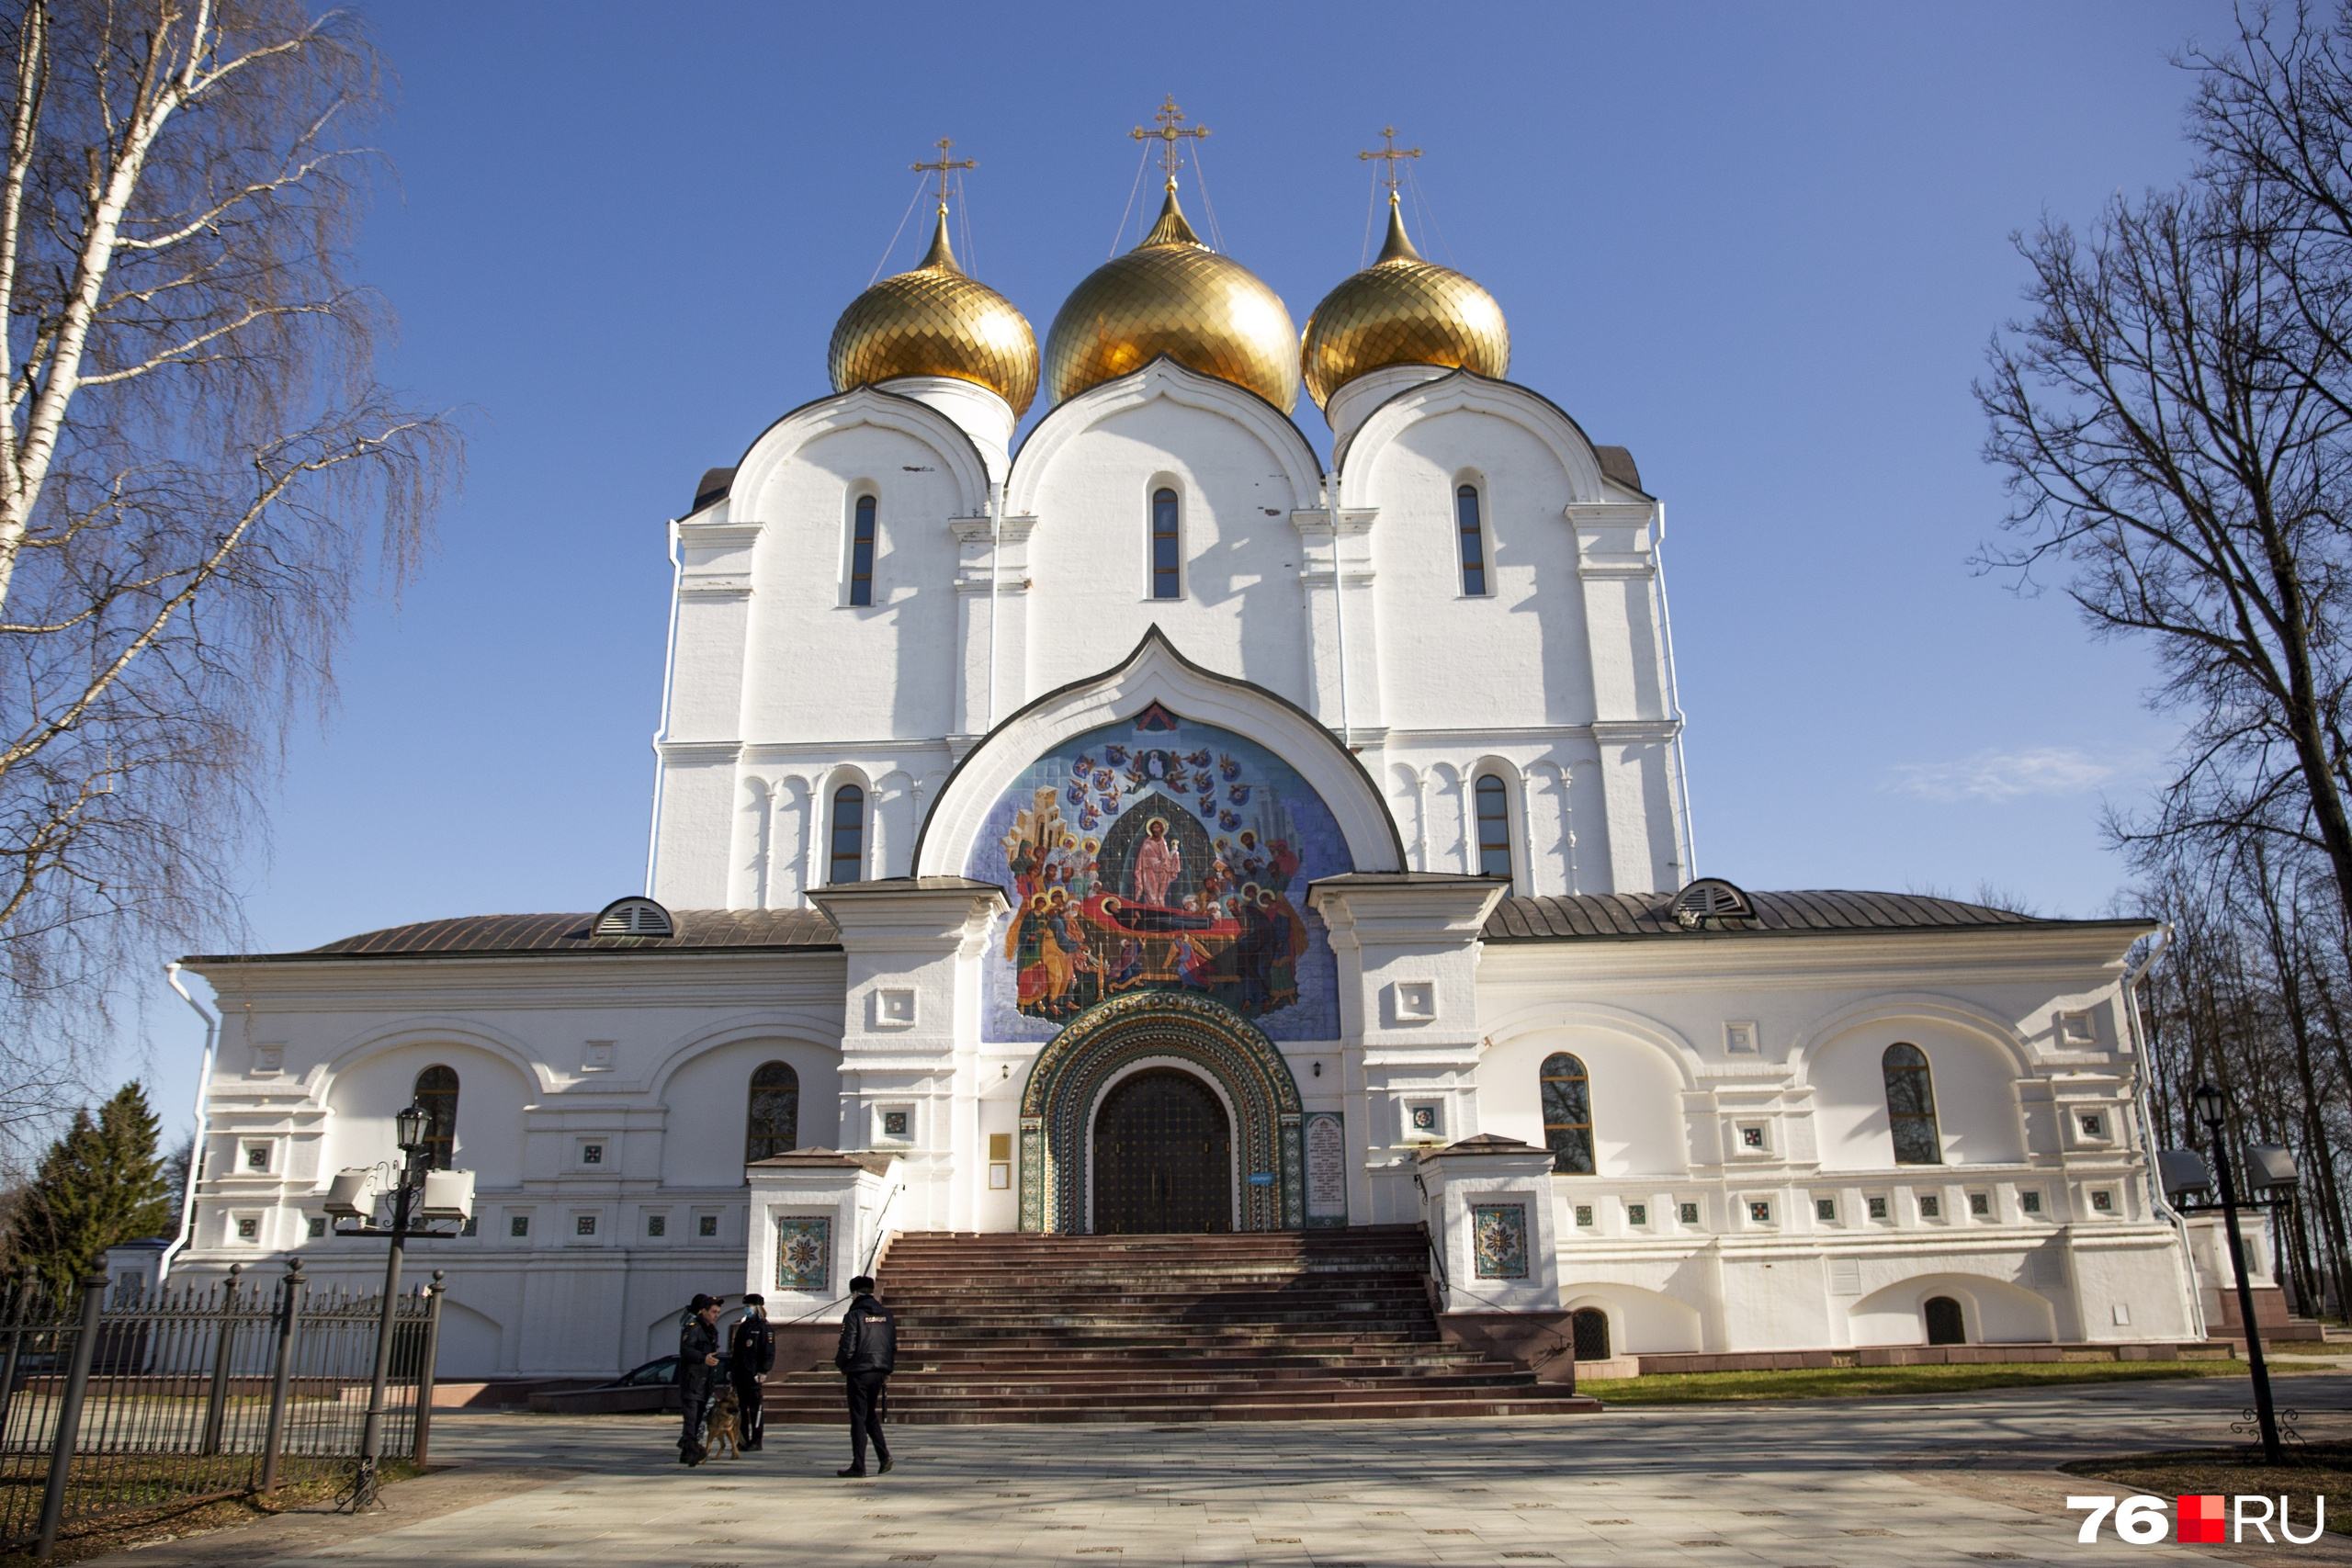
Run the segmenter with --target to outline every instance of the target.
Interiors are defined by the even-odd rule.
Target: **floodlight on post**
[[[2227,1100],[2222,1089],[2210,1083],[2199,1083],[2190,1097],[2198,1118],[2209,1130],[2222,1201],[2224,1235],[2232,1264],[2246,1347],[2265,1463],[2280,1463],[2279,1439],[2267,1371],[2262,1350],[2242,1238],[2238,1228],[2236,1187],[2227,1148]]]

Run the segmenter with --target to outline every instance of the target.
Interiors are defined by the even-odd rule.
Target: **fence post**
[[[291,1371],[300,1299],[307,1288],[300,1258],[293,1258],[281,1286],[274,1372],[260,1488],[265,1496],[274,1492],[284,1446],[289,1404]]]
[[[83,1280],[80,1322],[50,1457],[35,1558],[46,1560],[52,1554],[65,1504],[67,1485],[99,1328],[103,1294],[108,1281],[102,1274]]]
[[[28,1310],[35,1292],[29,1280],[18,1280],[10,1286],[10,1320],[6,1330],[7,1343],[4,1366],[0,1366],[0,1452],[6,1450],[6,1433],[11,1413]]]
[[[428,1463],[429,1432],[435,1387],[438,1334],[441,1321],[446,1270],[435,1269],[427,1293],[428,1303],[423,1356],[417,1385],[413,1462],[421,1469]]]
[[[201,1452],[209,1456],[220,1451],[225,1417],[225,1404],[231,1369],[242,1264],[231,1265],[216,1327],[215,1362],[207,1399]]]

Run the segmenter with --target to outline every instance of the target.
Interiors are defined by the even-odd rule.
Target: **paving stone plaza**
[[[147,1568],[220,1563],[498,1565],[555,1560],[630,1568],[761,1568],[775,1563],[930,1563],[941,1568],[1024,1563],[1424,1565],[1541,1563],[1836,1565],[1849,1568],[1999,1562],[2352,1562],[2341,1536],[2303,1549],[2080,1546],[2064,1494],[2124,1489],[2052,1474],[2052,1464],[2091,1454],[2223,1441],[2246,1392],[2239,1379],[1988,1392],[1940,1400],[1821,1401],[1742,1408],[1716,1405],[1470,1421],[911,1427],[897,1432],[898,1471],[859,1483],[834,1479],[845,1443],[839,1428],[771,1427],[765,1452],[689,1471],[670,1462],[671,1420],[465,1415],[435,1422],[435,1457],[460,1477],[520,1466],[506,1495],[434,1514],[435,1476],[394,1489],[387,1514],[362,1523],[312,1517],[151,1547],[107,1562]],[[2281,1380],[2308,1436],[2337,1436],[2352,1378],[2326,1375]]]

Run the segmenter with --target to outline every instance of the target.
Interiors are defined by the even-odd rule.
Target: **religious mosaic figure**
[[[1166,820],[1156,818],[1148,823],[1146,840],[1136,854],[1134,896],[1146,905],[1161,908],[1167,907],[1169,886],[1182,872],[1182,851],[1169,840]]]

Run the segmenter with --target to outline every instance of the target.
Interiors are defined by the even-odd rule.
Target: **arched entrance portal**
[[[1120,1080],[1102,1100],[1093,1124],[1091,1229],[1098,1234],[1195,1234],[1230,1232],[1233,1214],[1229,1119],[1216,1094],[1193,1074],[1173,1067],[1151,1067]]]
[[[1165,1228],[1147,1213],[1201,1218],[1216,1204],[1225,1220],[1213,1227],[1197,1222],[1175,1228],[1270,1231],[1305,1227],[1300,1093],[1280,1052],[1255,1025],[1215,1001],[1185,994],[1143,993],[1114,998],[1076,1017],[1039,1053],[1022,1101],[1021,1224],[1025,1231],[1148,1230]],[[1183,1137],[1198,1145],[1205,1129],[1210,1148],[1178,1160]],[[1102,1165],[1105,1126],[1112,1134],[1111,1165]],[[1212,1182],[1205,1168],[1213,1158],[1220,1174]],[[1226,1141],[1219,1154],[1215,1129],[1221,1124]],[[1155,1170],[1165,1196],[1152,1195]]]

